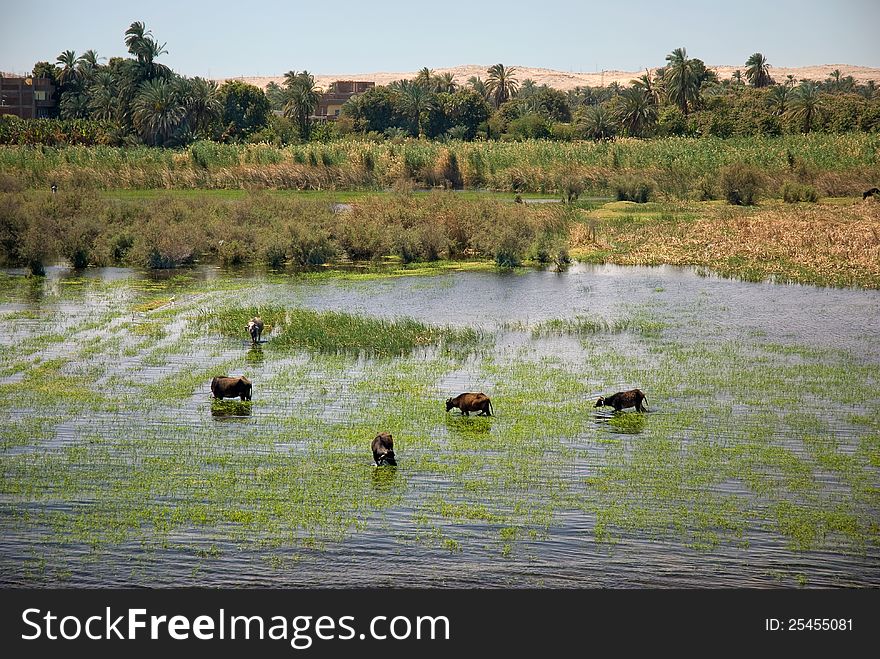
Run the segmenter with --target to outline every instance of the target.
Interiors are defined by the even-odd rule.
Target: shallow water
[[[574,265],[566,271],[466,272],[408,277],[284,277],[206,268],[157,276],[121,269],[72,271],[52,267],[42,284],[12,279],[0,305],[7,330],[0,338],[4,477],[0,501],[0,584],[77,586],[246,586],[683,587],[880,586],[880,466],[877,462],[880,292],[729,281],[685,269]],[[406,315],[432,324],[480,328],[485,336],[477,350],[429,347],[392,359],[275,350],[271,331],[262,345],[205,331],[201,320],[227,305],[304,307],[392,319]],[[209,372],[246,373],[255,383],[253,404],[228,416],[210,403]],[[498,415],[489,421],[444,414],[443,399],[465,390],[490,392]],[[594,409],[595,396],[637,386],[647,393],[649,414]],[[394,430],[398,469],[370,467],[369,439],[384,429]],[[582,334],[540,333],[548,320],[596,317],[617,330]],[[80,378],[101,397],[95,399],[39,388],[39,377]],[[153,296],[174,299],[152,312],[131,311],[136,302]]]

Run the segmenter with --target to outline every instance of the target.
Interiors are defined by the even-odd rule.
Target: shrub
[[[815,203],[818,199],[819,195],[817,191],[812,185],[796,183],[791,181],[786,181],[782,188],[782,196],[785,202],[789,203],[806,202]]]
[[[643,178],[630,175],[617,178],[614,184],[615,195],[618,201],[630,201],[638,203],[645,203],[649,201],[653,195],[654,187],[652,182]]]
[[[292,261],[297,265],[306,267],[321,265],[332,259],[336,253],[336,248],[327,231],[318,226],[295,223],[289,225],[290,239],[290,250]]]
[[[755,167],[743,164],[734,164],[721,170],[720,179],[720,186],[727,202],[733,205],[754,205],[763,187],[763,176]]]
[[[564,174],[560,179],[559,188],[565,201],[570,204],[577,200],[579,196],[583,193],[585,186],[583,179],[573,174]]]
[[[338,243],[351,260],[365,260],[376,259],[388,254],[392,243],[391,236],[395,226],[384,226],[378,219],[364,216],[355,210],[349,214],[336,237]]]

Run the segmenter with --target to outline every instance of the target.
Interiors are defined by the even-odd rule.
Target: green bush
[[[812,185],[797,183],[798,182],[786,181],[782,188],[782,196],[785,202],[789,203],[806,202],[814,203],[818,201],[819,195],[817,191]]]
[[[725,198],[730,205],[754,205],[764,185],[763,176],[759,170],[752,166],[744,164],[734,164],[722,169],[720,175],[720,186]]]
[[[336,253],[336,248],[328,233],[322,228],[315,226],[306,226],[302,224],[296,223],[289,226],[290,236],[290,249],[292,261],[297,265],[306,267],[321,265],[332,259]]]
[[[654,190],[654,184],[649,180],[639,177],[628,175],[616,179],[613,185],[617,201],[630,201],[638,203],[646,203],[652,198]]]

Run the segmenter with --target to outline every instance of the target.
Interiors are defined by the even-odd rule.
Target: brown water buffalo
[[[594,407],[611,406],[618,412],[625,408],[631,407],[635,407],[636,411],[643,412],[648,411],[644,404],[646,400],[645,394],[640,389],[634,389],[629,391],[619,392],[607,397],[599,397]]]
[[[260,317],[256,316],[249,321],[247,325],[247,330],[252,339],[252,343],[259,343],[261,335],[264,328],[264,324]]]
[[[242,401],[251,400],[252,394],[252,382],[245,377],[216,376],[212,379],[211,386],[212,396],[217,399],[232,398],[239,396]]]
[[[391,434],[386,432],[381,432],[372,440],[371,447],[374,459],[377,466],[389,465],[390,466],[396,466],[396,461],[393,446],[393,438]]]
[[[455,397],[446,400],[446,411],[448,412],[453,408],[458,408],[464,416],[469,416],[469,412],[474,411],[478,411],[479,415],[492,416],[493,412],[490,398],[480,391],[479,393],[463,393]]]

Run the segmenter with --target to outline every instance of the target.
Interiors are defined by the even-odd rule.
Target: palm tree
[[[283,111],[285,116],[293,118],[296,122],[300,136],[303,140],[308,140],[311,127],[311,119],[322,95],[316,87],[313,75],[305,70],[299,73],[291,71],[285,74],[286,101]]]
[[[656,78],[652,78],[649,70],[647,68],[645,73],[635,80],[631,80],[631,84],[636,88],[642,90],[649,99],[655,106],[659,106],[660,94],[659,82]]]
[[[602,105],[590,106],[585,110],[583,115],[582,126],[585,136],[595,140],[609,139],[615,135],[615,128],[613,118],[606,108]]]
[[[486,85],[488,91],[492,102],[496,108],[512,97],[516,95],[518,87],[514,74],[516,70],[514,67],[506,68],[500,63],[492,66],[488,70],[488,79]]]
[[[775,115],[780,116],[784,114],[789,108],[792,97],[792,88],[787,85],[777,85],[772,87],[767,96],[765,101],[767,105]]]
[[[60,53],[56,60],[57,64],[60,65],[60,71],[58,72],[57,79],[60,84],[71,82],[75,82],[79,76],[79,71],[77,67],[77,57],[74,51],[67,50]]]
[[[749,57],[745,62],[746,70],[745,75],[751,85],[757,88],[768,86],[773,82],[769,72],[770,65],[765,57],[760,53],[756,52]]]
[[[117,81],[110,71],[103,70],[94,74],[88,90],[88,104],[92,118],[109,120],[120,118],[120,107]]]
[[[142,83],[132,105],[134,125],[148,143],[155,145],[161,145],[168,141],[173,132],[177,129],[185,115],[185,109],[178,96],[175,86],[170,82],[161,78],[146,81]]]
[[[419,137],[423,137],[422,114],[433,106],[434,102],[433,95],[428,88],[415,82],[407,80],[402,80],[397,84],[397,89],[401,95],[402,104],[405,111],[412,121],[417,133]]]
[[[819,87],[816,83],[808,81],[801,84],[793,91],[791,103],[787,112],[795,120],[801,122],[804,133],[808,133],[811,131],[813,124],[824,112],[824,104],[820,96],[820,91]]]
[[[97,71],[100,65],[98,60],[103,58],[99,58],[95,50],[89,49],[77,59],[77,69],[80,76],[84,79],[90,81]]]
[[[685,48],[677,48],[666,56],[667,65],[664,70],[664,80],[668,99],[679,107],[683,114],[687,115],[689,108],[699,100],[699,83],[698,74],[693,63],[687,56]]]
[[[204,136],[208,131],[210,124],[222,114],[223,108],[219,97],[218,86],[216,82],[203,79],[199,77],[189,79],[181,78],[178,82],[178,92],[181,100],[186,110],[186,114],[189,125],[194,133]]]
[[[841,90],[841,77],[842,75],[839,69],[836,69],[829,74],[832,89],[836,92]]]
[[[656,122],[657,116],[657,107],[644,89],[633,86],[623,90],[618,97],[617,104],[617,117],[629,136],[642,137],[649,126]]]
[[[472,89],[481,96],[488,101],[490,96],[486,83],[478,76],[471,76],[467,82],[467,86]]]
[[[538,89],[537,83],[530,78],[523,81],[520,85],[517,94],[518,98],[528,99],[530,97],[535,95]]]
[[[458,86],[454,79],[455,78],[454,73],[448,72],[433,76],[433,88],[436,93],[453,93],[457,90]]]
[[[742,72],[738,69],[731,74],[731,79],[732,83],[737,85],[742,84]]]
[[[158,77],[168,77],[171,72],[165,65],[154,62],[157,58],[168,52],[165,48],[165,44],[160,44],[152,38],[152,32],[145,30],[145,25],[141,22],[133,22],[126,31],[125,42],[130,54],[136,55],[143,80]]]
[[[434,75],[434,71],[426,67],[424,67],[419,71],[414,80],[415,83],[423,86],[429,90],[433,85]]]
[[[59,116],[63,119],[72,119],[87,118],[89,114],[88,98],[85,94],[75,90],[71,90],[64,93],[61,98],[59,105]]]

